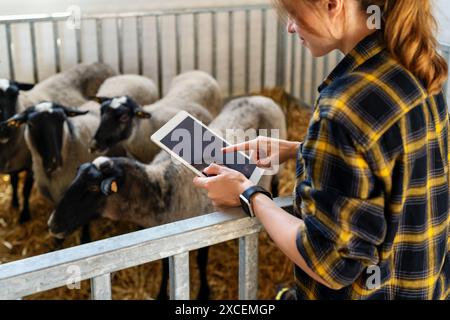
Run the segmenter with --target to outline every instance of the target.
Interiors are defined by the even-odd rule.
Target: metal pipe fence
[[[91,299],[111,299],[111,273],[157,260],[169,257],[170,269],[170,299],[189,299],[189,255],[190,251],[239,238],[239,299],[257,299],[258,255],[258,235],[262,228],[257,219],[247,217],[240,208],[213,213],[94,242],[0,265],[0,299],[17,299],[40,292],[68,285],[73,285],[73,279],[80,281],[91,279]],[[278,206],[289,211],[292,207],[292,198],[279,198],[275,200]],[[75,271],[77,276],[73,277]]]
[[[76,63],[97,61],[109,63],[119,71],[147,75],[158,83],[161,95],[165,92],[172,78],[177,74],[190,69],[201,69],[210,73],[216,78],[224,89],[224,94],[229,97],[257,92],[267,87],[276,86],[284,87],[289,94],[308,105],[313,105],[318,95],[317,88],[333,67],[342,59],[343,55],[337,51],[318,59],[313,58],[305,48],[299,45],[296,35],[288,35],[283,24],[270,5],[253,5],[249,6],[191,9],[167,9],[159,11],[87,15],[81,17],[80,29],[68,30],[63,25],[71,16],[67,13],[57,13],[49,15],[5,16],[0,18],[0,47],[6,48],[0,55],[0,77],[37,82]],[[52,27],[49,33],[51,45],[44,46],[38,40],[37,35],[49,31],[45,29],[48,24]],[[442,43],[441,51],[446,60],[450,63],[450,46]],[[43,60],[41,56],[54,56],[53,61]],[[92,57],[87,57],[89,51],[97,51]],[[24,52],[28,47],[30,53],[27,58]],[[70,48],[76,56],[70,58]],[[444,91],[448,95],[448,85]]]

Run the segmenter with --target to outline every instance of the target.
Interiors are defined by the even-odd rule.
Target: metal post
[[[291,36],[291,64],[290,68],[291,72],[290,87],[290,94],[293,95],[295,94],[294,89],[296,74],[296,51],[298,39],[299,38]]]
[[[306,89],[306,50],[304,46],[302,44],[301,49],[301,57],[300,68],[301,66],[300,73],[300,92],[299,96],[302,102],[306,102],[306,97],[305,93]]]
[[[137,47],[138,67],[138,73],[143,76],[143,21],[141,16],[138,16],[136,21],[137,43]]]
[[[194,65],[194,69],[197,70],[199,69],[199,24],[199,18],[198,13],[194,13],[194,17],[193,15],[194,21]]]
[[[55,65],[55,69],[58,74],[61,70],[60,52],[61,40],[59,33],[58,23],[57,21],[53,21],[52,23],[54,46]]]
[[[211,14],[212,32],[212,73],[214,78],[217,79],[218,72],[217,69],[217,16],[216,12],[212,12]]]
[[[189,252],[185,252],[180,254],[173,256],[169,258],[170,296],[170,300],[187,300],[190,298],[189,259]]]
[[[91,279],[91,299],[94,300],[111,300],[112,298],[111,287],[111,277],[109,273],[95,277]]]
[[[447,64],[450,64],[450,47],[447,47],[445,53],[445,58],[447,62]],[[449,82],[446,82],[444,86],[444,94],[448,102],[450,100],[448,96],[448,90]],[[450,109],[450,106],[449,107]]]
[[[287,44],[286,46],[287,34],[284,25],[281,19],[277,19],[277,41],[276,64],[276,86],[280,87],[284,87],[285,83],[286,56],[287,50],[286,51]]]
[[[160,16],[156,16],[155,19],[155,28],[156,36],[157,56],[158,76],[159,96],[162,97],[164,92],[163,87],[163,79],[162,58],[161,28],[160,25],[161,25]]]
[[[120,18],[116,18],[116,32],[117,38],[118,58],[118,65],[119,73],[123,73],[124,66],[123,55],[123,20]]]
[[[249,95],[250,87],[250,11],[246,9],[245,14],[245,93]]]
[[[312,58],[312,62],[311,81],[311,89],[310,87],[311,92],[310,95],[311,99],[310,103],[313,104],[314,104],[316,98],[317,88],[317,58],[313,57]]]
[[[7,53],[8,57],[9,67],[9,71],[10,79],[15,81],[14,57],[13,59],[12,49],[13,51],[13,44],[11,34],[11,27],[10,23],[5,25],[6,31]]]
[[[36,39],[35,30],[35,26],[34,22],[31,22],[29,25],[30,29],[31,45],[32,56],[33,70],[33,74],[34,82],[37,83],[39,79],[38,75],[37,56]]]
[[[229,31],[229,43],[228,58],[229,62],[228,63],[229,68],[228,77],[229,75],[228,88],[229,96],[231,97],[233,96],[234,88],[234,26],[233,15],[234,17],[233,11],[229,11],[228,15]]]
[[[257,298],[258,284],[258,248],[259,234],[255,233],[241,238],[239,240],[239,300],[253,300]]]
[[[330,71],[329,70],[329,59],[330,55],[328,54],[324,57],[323,64],[323,75],[322,80],[323,80],[327,77],[328,77]]]
[[[97,50],[98,60],[99,62],[103,62],[104,58],[103,57],[103,27],[102,20],[100,19],[96,19],[96,26],[97,46]]]
[[[175,42],[176,62],[176,73],[177,75],[181,73],[181,40],[180,19],[179,14],[175,14],[175,31],[176,35]]]
[[[262,26],[261,30],[261,80],[260,89],[263,90],[265,86],[266,68],[266,43],[267,21],[267,10],[262,8],[261,13],[261,21]]]
[[[76,45],[77,59],[77,63],[81,63],[82,61],[82,48],[81,31],[81,27],[76,29],[75,28]]]

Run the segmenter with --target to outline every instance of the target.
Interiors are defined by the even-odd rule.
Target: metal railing
[[[4,58],[0,57],[0,64],[8,64],[0,69],[0,76],[22,80],[26,77],[23,72],[18,75],[17,70],[19,62],[23,63],[23,56],[18,62],[14,57],[18,56],[20,49],[16,43],[26,41],[20,47],[30,49],[29,64],[33,74],[28,79],[35,82],[42,80],[42,69],[47,69],[47,75],[58,72],[71,65],[89,60],[85,57],[87,51],[95,51],[90,60],[106,62],[114,67],[121,73],[126,71],[125,64],[133,64],[134,68],[128,68],[131,72],[148,76],[156,81],[162,95],[172,77],[187,69],[202,69],[212,74],[220,82],[226,96],[231,97],[259,91],[266,87],[285,86],[291,94],[311,106],[317,96],[316,89],[329,70],[342,58],[338,52],[316,61],[304,48],[300,49],[297,38],[288,34],[283,23],[270,5],[254,5],[248,6],[196,9],[176,9],[138,13],[84,15],[80,22],[81,28],[69,31],[61,27],[69,17],[67,13],[59,13],[47,15],[0,17],[0,30],[4,28]],[[37,30],[44,27],[51,23],[50,31],[52,48],[40,48],[37,41]],[[53,67],[39,62],[38,56],[54,55]],[[74,59],[63,58],[64,47],[71,47],[75,53]],[[190,37],[191,52],[183,52],[182,42]],[[27,33],[28,37],[14,37],[12,31],[16,28],[23,33]],[[105,57],[106,53],[115,52],[115,59]],[[87,45],[82,39],[89,34],[91,40]],[[193,30],[186,38],[186,31],[189,27]],[[218,49],[222,43],[226,43],[226,47]],[[207,58],[200,61],[200,53]],[[124,46],[127,41],[134,45]],[[149,42],[148,46],[144,48],[144,42]],[[204,60],[209,60],[207,66]]]
[[[91,299],[111,299],[111,273],[157,260],[169,257],[170,269],[170,299],[189,299],[189,251],[239,238],[239,299],[257,299],[258,257],[258,235],[262,228],[257,219],[248,217],[239,209],[231,209],[224,212],[218,212],[110,238],[9,263],[0,266],[0,299],[16,299],[55,288],[73,284],[67,282],[73,275],[73,270],[78,270],[77,281],[91,279]],[[279,198],[275,200],[279,207],[290,210],[292,206],[292,198]]]
[[[42,69],[47,69],[46,76],[64,70],[64,65],[70,66],[87,60],[85,56],[88,51],[95,51],[95,56],[90,59],[111,64],[121,73],[127,71],[124,64],[134,64],[132,72],[149,76],[156,81],[162,94],[172,77],[185,69],[205,69],[221,81],[228,97],[248,93],[252,90],[260,90],[268,85],[281,84],[282,80],[276,70],[278,65],[284,61],[277,56],[272,62],[267,59],[283,52],[280,36],[277,47],[272,47],[268,40],[268,31],[279,34],[276,28],[281,26],[273,9],[268,5],[253,5],[249,6],[189,9],[170,9],[158,11],[112,14],[85,15],[81,17],[80,29],[68,30],[61,25],[69,18],[68,13],[58,13],[50,15],[36,15],[0,17],[0,33],[4,28],[3,46],[7,50],[0,59],[0,65],[7,63],[0,72],[0,76],[16,79],[24,79],[26,75],[16,72],[19,64],[24,62],[23,48],[29,48],[30,53],[28,60],[32,75],[26,79],[37,82],[43,79]],[[250,44],[251,40],[260,44],[258,50],[260,63],[257,67],[259,71],[259,85],[256,77],[250,77],[252,60],[251,55],[255,53]],[[52,48],[42,48],[37,41],[38,28],[44,28],[51,38],[46,40],[51,43]],[[186,29],[193,29],[188,37],[191,42],[192,52],[183,54],[182,42],[186,37]],[[75,50],[75,58],[64,61],[63,52],[68,47]],[[39,63],[38,56],[54,56],[53,66],[49,66],[49,62]],[[264,31],[254,39],[251,28],[257,24],[259,29]],[[223,41],[227,41],[226,57],[219,51],[219,47]],[[268,83],[268,73],[278,74],[278,78]],[[205,67],[204,59],[200,59],[201,52],[209,61],[209,66]],[[241,69],[236,62],[241,58],[244,65]],[[106,53],[114,54],[115,58],[106,59]],[[243,84],[239,86],[240,73],[243,73]],[[186,60],[194,60],[189,66],[184,66]],[[22,35],[14,38],[13,29]],[[130,47],[123,45],[128,42],[134,44]],[[89,44],[82,38],[89,36]],[[20,54],[21,59],[14,59]],[[223,64],[229,66],[222,69]],[[173,50],[167,49],[169,45]],[[144,48],[146,41],[148,46]]]
[[[220,83],[226,96],[231,97],[259,91],[265,87],[276,86],[284,87],[290,95],[309,105],[313,105],[318,95],[317,88],[330,71],[342,59],[342,54],[336,51],[322,58],[314,59],[306,48],[300,45],[297,36],[286,33],[284,25],[270,5],[185,9],[167,9],[158,11],[87,15],[81,17],[80,29],[68,30],[61,25],[70,17],[68,13],[57,13],[49,15],[0,16],[0,48],[5,48],[0,54],[0,77],[23,80],[27,70],[32,70],[27,79],[37,82],[78,62],[97,61],[109,63],[120,72],[143,74],[155,80],[163,94],[173,76],[189,69],[202,69],[212,74]],[[450,62],[450,45],[441,44],[441,50],[446,60]],[[27,59],[22,52],[29,48],[28,64],[31,68],[22,68],[21,73],[17,70]],[[51,45],[40,45],[38,37],[44,31]],[[52,63],[37,58],[53,55]],[[75,58],[66,53],[69,47],[74,52]],[[182,45],[188,41],[191,51]],[[14,29],[21,36],[14,36]],[[448,94],[448,85],[444,90]]]

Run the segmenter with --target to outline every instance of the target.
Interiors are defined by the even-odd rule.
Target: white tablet
[[[215,133],[201,122],[185,111],[180,111],[177,115],[151,136],[151,140],[173,156],[177,160],[193,171],[198,176],[205,177],[203,170],[213,163],[226,166],[242,173],[253,183],[257,184],[265,171],[257,166],[244,152],[237,152],[224,154],[221,148],[231,145]]]

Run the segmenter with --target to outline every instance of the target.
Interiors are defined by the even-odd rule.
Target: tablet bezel
[[[230,144],[219,135],[190,114],[185,111],[180,111],[171,119],[157,131],[151,136],[151,140],[168,153],[192,171],[198,176],[203,177],[206,176],[165,145],[160,141],[165,137],[171,132],[183,121],[187,118],[190,118],[195,121],[215,136],[223,141],[225,145],[229,146]],[[265,171],[257,166],[249,179],[249,180],[255,184],[258,184],[261,178]],[[243,152],[237,151],[246,158],[251,161],[251,158]]]

